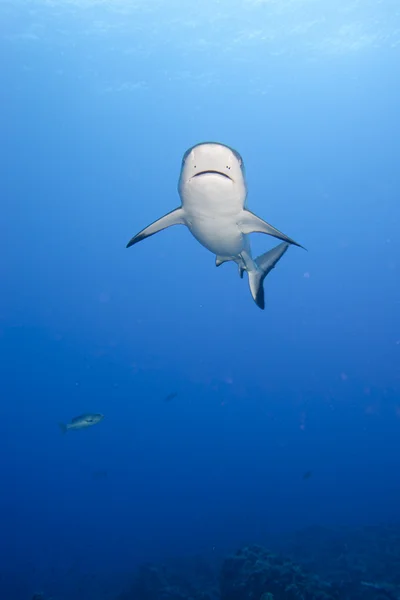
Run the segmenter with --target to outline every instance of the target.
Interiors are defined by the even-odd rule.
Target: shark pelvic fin
[[[215,261],[216,268],[217,267],[224,263],[232,260],[232,258],[230,257],[221,256],[217,255]]]
[[[133,237],[129,242],[126,247],[128,248],[148,237],[149,237],[171,226],[181,224],[185,225],[184,213],[183,209],[180,207],[168,213],[159,219],[148,226]]]
[[[289,243],[282,243],[257,258],[255,262],[257,269],[248,271],[249,285],[252,296],[258,307],[264,310],[265,303],[263,283],[265,278],[274,267],[289,247]]]
[[[245,267],[243,260],[239,261],[235,260],[231,257],[228,257],[216,255],[215,263],[216,267],[218,267],[222,264],[226,262],[231,261],[237,262],[239,271],[239,275],[242,279],[243,277],[243,272],[246,270]]]
[[[292,244],[305,249],[304,247],[275,228],[247,209],[244,209],[241,214],[238,223],[239,228],[243,234],[258,233],[263,233],[277,238],[289,244]]]

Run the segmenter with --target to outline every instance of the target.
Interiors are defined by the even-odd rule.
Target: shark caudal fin
[[[249,285],[252,296],[258,307],[264,310],[265,303],[263,283],[265,278],[274,267],[289,247],[289,243],[282,243],[260,256],[254,261],[258,269],[248,271]]]
[[[58,425],[59,425],[60,430],[62,434],[66,434],[68,430],[68,426],[67,425],[63,423],[59,423]]]

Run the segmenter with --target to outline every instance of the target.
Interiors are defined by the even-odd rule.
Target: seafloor
[[[131,581],[123,592],[114,594],[114,600],[359,600],[400,600],[400,525],[380,525],[354,529],[313,527],[294,534],[272,539],[268,547],[249,545],[239,549],[216,565],[201,557],[170,561],[165,564],[143,564],[132,576]],[[50,600],[46,594],[35,594],[34,600]]]

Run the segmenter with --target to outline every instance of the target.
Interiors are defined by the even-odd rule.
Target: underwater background
[[[0,597],[9,600],[37,597],[58,600],[129,600],[221,598],[225,600],[315,598],[304,590],[296,596],[265,583],[255,592],[222,584],[242,571],[225,560],[237,551],[251,554],[258,566],[270,560],[264,550],[284,554],[325,580],[359,586],[325,598],[400,598],[400,394],[400,7],[395,0],[42,0],[0,0],[0,129],[1,133],[0,224]],[[183,153],[193,144],[210,140],[230,145],[242,154],[246,168],[249,209],[307,247],[307,251],[292,246],[265,281],[266,309],[260,312],[232,263],[215,268],[215,259],[182,226],[170,229],[128,250],[125,245],[134,234],[179,204],[177,185]],[[159,564],[179,563],[180,578],[190,572],[195,591],[177,591],[180,582],[155,584],[157,565],[142,586],[135,574],[143,563]],[[62,435],[59,426],[84,413],[104,413],[104,419],[96,426]],[[274,246],[274,239],[256,233],[251,239],[255,256]],[[341,577],[330,576],[339,560]]]

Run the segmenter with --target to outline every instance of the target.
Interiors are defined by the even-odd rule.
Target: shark
[[[152,223],[136,234],[127,244],[128,248],[161,231],[175,225],[185,225],[197,241],[215,255],[215,263],[217,267],[226,262],[233,261],[238,265],[240,278],[245,271],[248,275],[249,287],[253,300],[260,309],[265,309],[264,279],[275,266],[291,245],[302,246],[249,210],[247,203],[247,187],[244,164],[241,155],[228,145],[216,142],[203,142],[189,148],[183,156],[178,184],[178,189],[181,205]],[[263,233],[281,240],[280,244],[255,259],[252,255],[249,237],[250,233]]]

